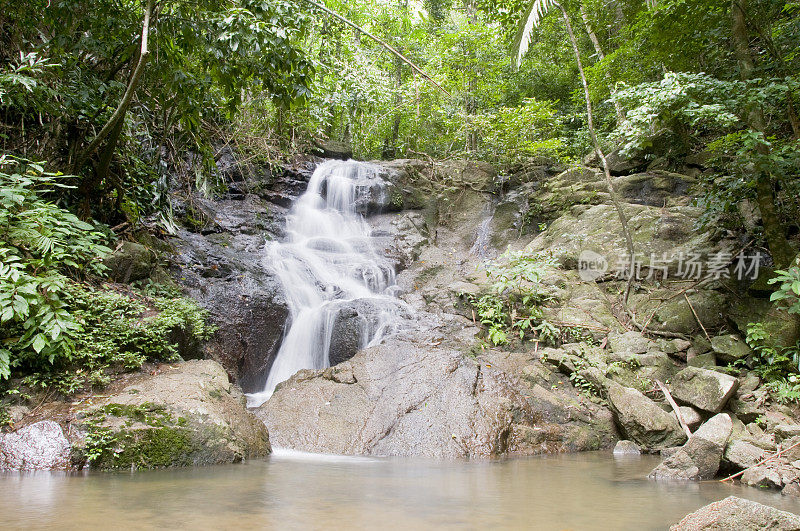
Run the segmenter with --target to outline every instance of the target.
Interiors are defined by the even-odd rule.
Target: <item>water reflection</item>
[[[693,483],[655,483],[644,478],[659,461],[650,455],[635,459],[613,460],[607,452],[492,461],[448,462],[435,460],[351,458],[283,452],[266,461],[214,468],[130,473],[75,475],[41,473],[0,475],[0,510],[5,528],[118,529],[274,529],[454,528],[605,529],[664,529],[694,509],[732,494],[800,513],[800,502],[773,493],[713,482]]]

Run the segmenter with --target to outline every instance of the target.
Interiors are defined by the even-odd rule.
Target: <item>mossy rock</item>
[[[221,365],[209,360],[197,361],[161,366],[155,375],[147,374],[110,397],[102,404],[84,411],[83,429],[86,434],[81,451],[92,467],[100,469],[163,468],[234,463],[247,459],[265,456],[271,451],[267,431],[263,424],[246,410],[243,396],[229,381]]]
[[[143,245],[138,243],[123,241],[117,249],[104,260],[104,264],[109,268],[109,275],[114,281],[126,283],[148,278],[157,264],[156,260],[155,253]]]

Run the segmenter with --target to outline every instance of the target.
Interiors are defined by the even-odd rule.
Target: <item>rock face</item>
[[[661,448],[679,445],[686,441],[686,437],[677,420],[640,392],[634,389],[611,383],[608,388],[608,398],[611,408],[615,415],[615,420],[623,434],[629,439],[646,448]]]
[[[738,388],[738,380],[731,376],[711,370],[691,366],[685,368],[674,376],[670,384],[670,390],[675,398],[679,401],[696,407],[707,412],[719,413]]]
[[[616,435],[609,414],[593,404],[570,403],[546,388],[547,383],[534,375],[539,371],[548,376],[547,370],[531,356],[491,352],[474,360],[443,344],[444,337],[417,333],[390,339],[384,344],[361,351],[350,360],[324,371],[302,371],[278,387],[271,399],[255,412],[267,425],[273,443],[279,446],[308,451],[354,455],[420,456],[447,458],[462,457],[488,457],[507,453],[526,454],[605,448],[611,445]],[[514,377],[525,372],[526,366],[530,379]],[[460,339],[466,342],[471,334],[460,334]]]
[[[222,366],[211,360],[197,360],[174,365],[161,365],[157,375],[145,377],[83,411],[84,450],[93,468],[151,468],[232,463],[245,459],[266,456],[270,451],[269,437],[263,424],[245,409],[244,396],[231,384]]]
[[[176,265],[173,272],[176,279],[200,305],[209,310],[218,332],[205,346],[203,356],[218,360],[246,392],[259,391],[278,351],[289,312],[280,283],[264,260],[264,243],[269,230],[270,209],[255,195],[244,195],[240,200],[227,199],[211,203],[206,210],[210,219],[214,220],[218,232],[206,235],[182,229],[173,241],[176,250],[173,260]]]
[[[700,429],[691,436],[686,444],[671,455],[650,473],[649,478],[656,479],[702,480],[713,478],[719,468],[724,449],[732,430],[732,422],[730,416],[726,414],[718,414],[705,423]]]
[[[671,527],[670,531],[730,530],[747,531],[765,530],[784,531],[796,530],[800,529],[800,516],[755,502],[731,496],[722,500],[710,504],[688,515],[675,525]]]
[[[68,469],[70,465],[70,457],[71,447],[60,426],[54,421],[42,421],[8,434],[0,434],[0,470],[16,470],[23,471]]]

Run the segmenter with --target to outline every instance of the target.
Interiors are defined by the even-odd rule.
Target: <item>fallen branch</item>
[[[695,310],[687,294],[684,291],[684,297],[690,308],[695,318],[702,329],[705,335],[709,342],[712,341],[707,331]]]
[[[800,442],[798,442],[785,449],[782,448],[772,455],[764,459],[758,463],[747,468],[737,473],[720,480],[720,482],[723,482],[734,479],[742,475],[746,472],[751,469],[759,466],[775,458],[780,457],[783,453],[796,447],[800,445]]]
[[[691,432],[683,417],[677,404],[674,400],[669,391],[666,387],[660,380],[656,379],[655,382],[664,395],[666,399],[672,408],[675,413],[680,424],[683,429],[688,437],[692,436]]]

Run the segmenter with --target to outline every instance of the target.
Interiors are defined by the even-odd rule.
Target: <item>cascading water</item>
[[[382,202],[385,185],[371,165],[353,161],[327,161],[318,166],[311,178],[307,191],[298,199],[287,217],[285,241],[268,243],[265,258],[282,283],[290,312],[290,319],[284,339],[270,371],[263,391],[247,395],[249,407],[256,407],[268,400],[277,385],[302,369],[322,369],[331,365],[330,353],[334,331],[340,323],[345,309],[360,309],[349,313],[349,327],[357,326],[357,349],[371,346],[397,330],[406,306],[395,297],[395,271],[392,263],[376,251],[371,240],[371,230],[363,215],[368,204]]]

